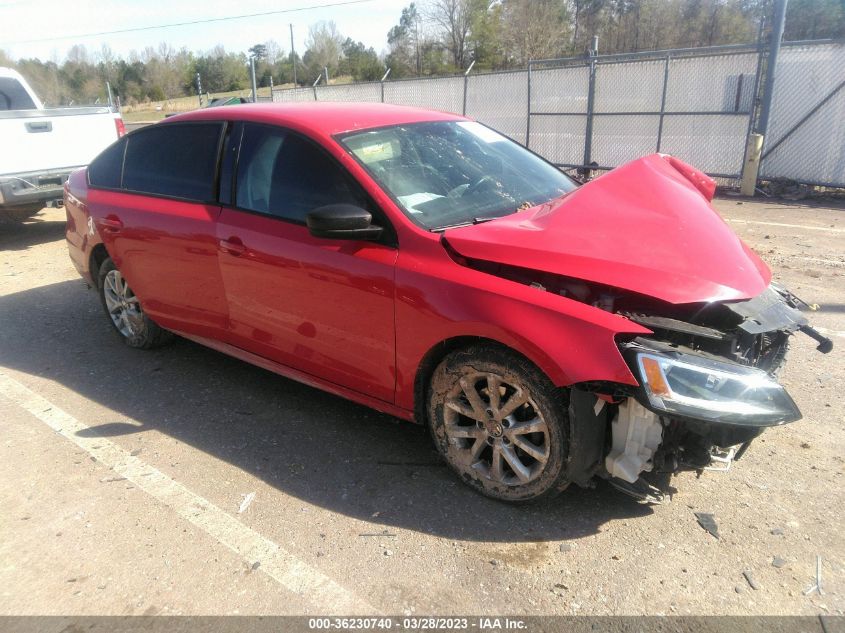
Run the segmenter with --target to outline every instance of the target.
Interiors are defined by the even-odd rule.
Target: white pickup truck
[[[113,107],[104,106],[45,108],[22,76],[14,70],[0,67],[0,223],[17,222],[33,215],[45,206],[61,203],[63,183],[72,171],[89,163],[98,153],[126,132],[120,115]]]

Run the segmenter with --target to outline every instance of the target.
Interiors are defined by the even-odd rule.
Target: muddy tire
[[[0,208],[0,225],[12,225],[22,222],[38,213],[43,208],[43,204],[35,204],[26,206],[6,208]]]
[[[526,359],[505,349],[492,346],[476,346],[450,353],[433,372],[427,395],[428,424],[436,447],[447,463],[465,483],[488,497],[511,502],[523,502],[552,497],[566,488],[565,470],[568,454],[568,423],[565,391],[555,387],[543,373]]]
[[[116,332],[128,346],[140,349],[151,349],[165,344],[173,338],[173,334],[159,326],[145,314],[138,300],[110,258],[106,258],[100,266],[98,278],[98,289],[102,305]]]

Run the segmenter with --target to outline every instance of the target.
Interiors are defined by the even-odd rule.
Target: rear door
[[[384,242],[328,240],[312,237],[305,225],[305,214],[325,204],[342,203],[373,206],[346,170],[313,141],[281,128],[247,123],[243,127],[232,206],[223,208],[216,231],[221,245],[219,261],[229,305],[232,342],[238,346],[279,363],[392,403],[395,385],[394,266],[398,251],[388,229]]]
[[[225,338],[227,327],[227,305],[217,259],[216,223],[220,210],[216,197],[216,179],[220,150],[227,126],[218,122],[185,122],[151,126],[128,135],[123,156],[115,149],[106,150],[103,157],[113,154],[103,166],[98,159],[89,168],[91,214],[110,254],[149,315],[163,327],[191,334],[220,339]],[[122,179],[117,187],[108,167],[113,167],[123,157]]]

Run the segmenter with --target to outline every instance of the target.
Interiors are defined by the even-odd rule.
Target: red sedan
[[[126,345],[153,348],[176,334],[270,370],[399,417],[427,424],[442,456],[467,484],[492,497],[512,501],[536,499],[601,476],[632,495],[656,501],[662,495],[648,474],[729,464],[765,427],[797,420],[801,414],[772,374],[782,362],[790,334],[801,330],[817,339],[823,352],[831,347],[802,317],[798,298],[771,283],[768,267],[736,237],[709,204],[715,189],[712,179],[673,157],[654,155],[629,163],[581,186],[543,159],[481,124],[448,114],[384,104],[249,105],[197,111],[130,133],[69,179],[65,190],[69,255],[84,278],[99,291],[106,314]]]

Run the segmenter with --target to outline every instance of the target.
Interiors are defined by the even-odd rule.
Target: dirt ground
[[[485,499],[459,483],[437,459],[425,431],[184,341],[150,353],[127,349],[110,329],[94,292],[87,290],[69,261],[63,237],[64,210],[46,210],[25,224],[0,231],[0,614],[324,614],[333,612],[407,614],[842,614],[845,609],[845,538],[843,534],[845,407],[840,399],[845,373],[845,209],[725,198],[716,205],[738,233],[772,265],[775,277],[808,302],[820,304],[811,321],[836,342],[833,354],[822,356],[806,336],[796,337],[782,379],[804,413],[802,421],[768,431],[729,472],[677,476],[671,504],[642,506],[601,483],[593,490],[572,489],[545,506],[512,507]],[[717,540],[698,525],[694,512],[714,513],[721,537]],[[815,583],[817,556],[821,556],[823,595],[804,592]]]

